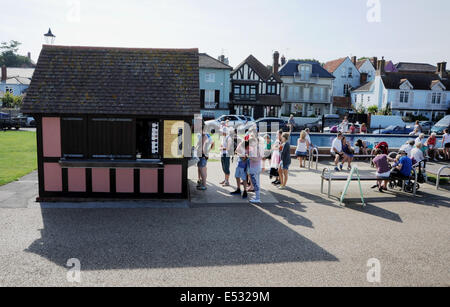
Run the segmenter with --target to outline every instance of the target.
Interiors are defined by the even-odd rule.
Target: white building
[[[333,83],[334,77],[321,66],[320,63],[312,61],[300,61],[290,60],[281,67],[279,74],[283,82],[281,93],[281,98],[283,103],[282,114],[286,115],[293,114],[304,117],[314,115],[318,116],[333,113],[331,101],[332,102]]]
[[[356,62],[356,67],[358,70],[361,76],[360,84],[364,84],[365,82],[369,82],[375,80],[376,70],[371,60],[367,59],[366,59],[361,60]],[[363,76],[361,75],[366,74],[366,79],[364,80]]]
[[[362,105],[366,108],[377,105],[378,109],[390,108],[393,115],[405,116],[412,115],[416,116],[421,115],[431,120],[446,114],[450,106],[450,80],[446,68],[446,63],[439,63],[436,72],[384,72],[384,62],[376,72],[375,79],[353,90],[351,94],[353,106],[357,108]]]
[[[349,57],[345,57],[325,63],[324,68],[329,72],[335,77],[333,84],[333,97],[347,97],[350,93],[350,89],[358,87],[360,84],[360,73],[355,65]]]

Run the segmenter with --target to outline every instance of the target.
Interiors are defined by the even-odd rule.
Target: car
[[[308,128],[309,128],[311,132],[316,133],[321,131],[322,127],[322,122],[321,120],[317,120],[317,121],[312,123],[308,123],[305,125],[305,129]]]
[[[268,132],[270,133],[279,131],[280,129],[286,132],[290,131],[289,130],[288,124],[285,120],[278,118],[263,118],[259,119],[254,122],[250,122],[244,125],[241,125],[238,129],[238,130],[243,131],[248,130],[253,127],[256,126],[258,131],[261,132]]]
[[[21,126],[20,123],[20,121],[16,119],[11,117],[10,114],[6,113],[0,113],[0,129],[2,130],[6,130],[6,129],[10,130],[13,128],[19,130]]]
[[[229,121],[229,127],[234,127],[236,128],[244,124],[246,124],[246,121],[245,117],[241,117],[237,115],[224,115],[216,119],[208,121],[205,122],[205,127],[210,131],[214,130],[218,131],[221,127],[221,123],[224,122]]]
[[[391,134],[408,135],[414,130],[412,129],[407,127],[397,126],[390,126],[384,129],[378,129],[373,132],[373,134]]]
[[[419,123],[422,128],[422,132],[426,134],[429,134],[431,130],[434,125],[435,124],[431,121],[422,121]]]
[[[447,115],[433,126],[431,129],[431,133],[435,133],[439,135],[441,135],[443,134],[445,129],[450,129],[450,115]]]

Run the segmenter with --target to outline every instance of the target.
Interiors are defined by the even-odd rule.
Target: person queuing
[[[310,147],[310,144],[307,139],[307,135],[306,131],[302,131],[298,140],[297,145],[296,152],[296,156],[298,159],[300,164],[300,168],[306,167],[306,159],[307,159]]]
[[[198,169],[198,176],[197,189],[203,191],[207,191],[207,164],[209,157],[210,150],[214,148],[215,144],[211,136],[206,133],[206,129],[203,129],[203,131],[197,135],[197,145],[196,150],[199,161],[197,165]],[[203,125],[204,128],[204,122]]]
[[[288,133],[283,133],[282,138],[282,142],[280,150],[280,155],[281,161],[279,170],[280,182],[280,189],[285,189],[287,185],[289,175],[288,174],[289,168],[291,164],[290,143],[289,144],[290,134]]]
[[[340,161],[344,154],[342,150],[342,142],[343,134],[340,132],[334,140],[333,140],[330,152],[332,157],[334,160],[335,167],[335,171],[339,172],[340,170],[338,166],[340,162]]]
[[[250,201],[250,203],[255,204],[261,204],[260,193],[261,188],[260,183],[260,177],[262,166],[262,160],[264,153],[264,139],[258,136],[258,134],[255,130],[255,132],[250,134],[249,139],[249,162],[248,173],[252,184],[252,188],[255,195]]]
[[[446,160],[450,160],[450,129],[445,129],[442,141],[442,147],[444,151],[444,159]]]
[[[264,154],[262,161],[263,165],[262,166],[262,172],[265,172],[266,168],[265,169],[266,164],[266,160],[271,161],[272,151],[272,143],[271,136],[268,134],[267,133],[264,137],[264,143],[265,147]]]
[[[377,170],[376,172],[377,180],[378,178],[377,185],[373,187],[378,187],[378,188],[380,192],[387,191],[387,184],[388,184],[391,173],[388,160],[389,160],[387,155],[383,153],[379,148],[375,153],[376,153],[376,157],[372,160],[375,165]]]
[[[233,195],[237,195],[242,196],[243,200],[248,198],[247,187],[248,178],[247,176],[249,164],[248,165],[248,160],[249,142],[246,140],[241,140],[237,146],[235,152],[236,156],[238,157],[237,164],[235,172],[235,176],[237,187],[235,191],[230,194]],[[241,185],[243,185],[243,191],[241,191]]]
[[[275,185],[279,185],[281,184],[280,175],[281,153],[280,148],[281,148],[282,140],[283,130],[279,130],[277,134],[277,137],[272,147],[271,172],[270,170],[270,172],[271,180],[274,176],[276,179],[271,183]]]
[[[233,132],[228,129],[229,128],[223,127],[221,131],[221,144],[220,148],[221,156],[221,160],[222,170],[224,174],[225,178],[220,184],[226,187],[230,186],[229,180],[230,176],[230,163],[232,151],[233,142],[232,141],[232,134],[228,132]]]

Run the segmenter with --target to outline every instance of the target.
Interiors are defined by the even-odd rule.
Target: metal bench
[[[331,185],[333,181],[346,181],[350,178],[349,177],[344,175],[337,175],[330,170],[329,168],[325,168],[322,172],[321,179],[321,193],[324,194],[323,190],[324,188],[324,181],[328,181],[328,191],[327,193],[329,199],[331,195]],[[375,175],[362,175],[364,176],[359,176],[359,180],[362,181],[376,181],[381,180]],[[415,197],[417,194],[417,184],[418,175],[415,168],[413,168],[414,177],[415,179],[415,183],[413,189],[413,193]],[[358,179],[357,177],[353,177],[352,176],[351,181],[357,181]],[[402,191],[404,190],[405,180],[403,180],[403,184]]]

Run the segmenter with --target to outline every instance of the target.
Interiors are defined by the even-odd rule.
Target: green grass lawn
[[[20,131],[0,131],[0,186],[1,186],[18,179],[29,173],[37,168],[36,139],[36,132]]]

